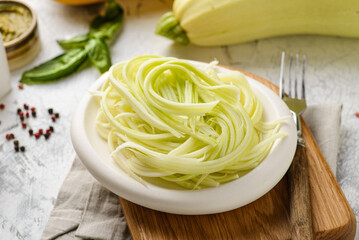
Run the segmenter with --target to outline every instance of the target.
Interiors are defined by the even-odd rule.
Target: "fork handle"
[[[309,183],[308,166],[308,161],[306,151],[304,146],[298,144],[294,158],[288,172],[289,187],[290,207],[289,205],[290,212],[292,239],[295,240],[299,239],[304,240],[309,240],[313,239],[312,215],[311,212],[311,203]]]

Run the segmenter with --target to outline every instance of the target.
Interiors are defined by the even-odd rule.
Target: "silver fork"
[[[302,132],[300,114],[306,109],[305,90],[305,72],[306,56],[303,57],[302,70],[301,86],[298,88],[299,76],[299,55],[296,53],[295,60],[295,71],[294,80],[292,76],[293,55],[290,55],[289,62],[289,68],[288,81],[285,81],[284,73],[285,65],[285,52],[282,52],[280,79],[280,96],[290,109],[297,128],[297,149],[292,163],[288,171],[290,206],[290,218],[292,226],[291,232],[292,236],[292,239],[313,239],[313,234],[311,208],[310,190],[309,186],[308,167],[308,162],[305,147],[305,142],[302,136]],[[285,85],[289,89],[288,94],[285,94]]]

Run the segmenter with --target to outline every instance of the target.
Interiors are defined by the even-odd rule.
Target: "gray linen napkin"
[[[79,160],[76,158],[70,172],[64,182],[61,188],[55,205],[41,239],[45,240],[54,239],[60,240],[81,239],[101,239],[106,240],[111,239],[126,240],[131,238],[127,225],[118,200],[117,196],[100,185],[88,172]],[[335,175],[335,170],[338,150],[338,146],[340,119],[342,106],[339,104],[334,105],[320,105],[308,107],[303,117],[311,130],[324,156],[329,162],[330,166]]]
[[[52,239],[60,240],[81,239],[101,239],[105,240],[114,239],[127,240],[131,239],[130,233],[117,196],[100,185],[90,174],[78,158],[75,158],[73,165],[60,190],[53,210],[41,238],[45,240]]]
[[[339,146],[340,128],[341,118],[342,104],[324,104],[322,105],[317,105],[308,107],[303,114],[303,118],[311,131],[323,155],[327,161],[335,177],[336,173],[337,159]]]

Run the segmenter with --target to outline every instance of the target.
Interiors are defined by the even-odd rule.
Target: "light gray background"
[[[56,39],[61,39],[86,32],[90,21],[98,12],[102,5],[96,5],[89,7],[71,7],[49,0],[26,0],[28,4],[34,8],[38,15],[39,30],[42,42],[42,50],[36,59],[29,65],[12,73],[12,92],[0,101],[6,104],[6,109],[0,112],[0,174],[0,239],[39,239],[55,201],[59,189],[74,159],[75,154],[70,139],[70,127],[71,115],[82,94],[99,76],[97,69],[90,67],[59,82],[45,85],[25,86],[23,91],[17,88],[17,84],[23,71],[63,52],[56,43]],[[179,46],[153,33],[157,21],[162,14],[171,9],[171,0],[153,0],[149,1],[133,0],[123,5],[127,12],[124,26],[119,36],[111,47],[112,59],[114,63],[141,54],[153,54],[183,58],[208,62],[217,59],[221,64],[238,68],[251,72],[278,84],[281,52],[307,54],[307,100],[310,105],[322,103],[343,103],[342,123],[337,170],[338,180],[359,221],[359,118],[355,118],[355,112],[359,110],[359,40],[335,37],[313,36],[297,36],[272,38],[234,46],[209,48],[193,46]],[[22,130],[16,116],[16,109],[25,102],[38,108],[38,116],[36,120],[31,119],[30,123],[34,129],[51,124],[46,111],[50,106],[62,116],[54,125],[56,131],[47,142],[42,138],[36,141],[28,136],[27,131]],[[15,153],[12,144],[5,140],[5,135],[12,131],[28,149],[25,153]]]

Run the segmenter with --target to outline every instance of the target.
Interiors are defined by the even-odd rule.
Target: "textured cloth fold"
[[[99,184],[90,174],[78,158],[75,158],[73,165],[61,188],[53,210],[41,238],[43,240],[48,240],[52,239],[61,240],[84,239],[95,239],[104,240],[117,239],[121,240],[131,239],[131,237],[117,196]]]
[[[107,240],[111,239],[122,240],[127,240],[131,239],[130,233],[117,196],[100,185],[89,173],[82,164],[78,158],[76,158],[70,172],[64,182],[61,188],[55,205],[41,239],[46,240],[54,239],[59,240],[88,239],[96,239]],[[305,121],[312,132],[324,156],[327,160],[334,174],[335,174],[338,147],[340,123],[342,105],[338,104],[332,105],[318,105],[308,107],[303,116]]]
[[[342,104],[324,104],[322,105],[317,105],[308,107],[303,114],[303,118],[311,131],[323,155],[327,161],[330,168],[336,177],[336,173],[337,159],[339,146],[340,130],[341,118]]]
[[[78,228],[77,227],[76,235],[85,239],[89,238],[94,239],[126,239],[130,235],[128,230],[126,221],[121,208],[118,197],[116,195],[100,185],[101,184],[94,183],[92,186],[91,193],[89,197],[85,208],[84,213]]]

